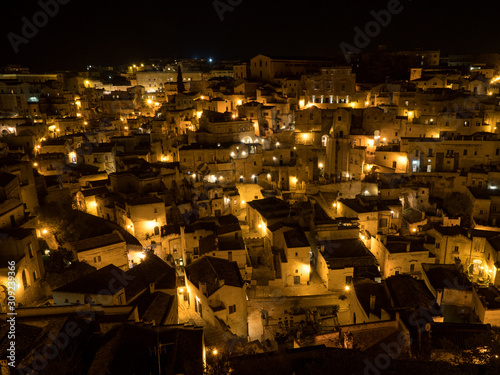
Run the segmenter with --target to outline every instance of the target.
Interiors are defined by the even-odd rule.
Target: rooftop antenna
[[[161,364],[161,354],[165,349],[165,347],[171,345],[175,345],[175,343],[171,343],[163,344],[160,341],[159,334],[160,326],[158,326],[156,331],[157,335],[157,345],[151,349],[150,347],[150,353],[153,352],[157,355],[158,367],[158,375],[162,375]],[[150,322],[154,325],[153,326],[157,323],[153,320]]]

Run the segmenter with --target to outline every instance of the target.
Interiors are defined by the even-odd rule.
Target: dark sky
[[[68,4],[60,6],[58,13],[25,44],[21,44],[17,55],[7,37],[10,31],[22,37],[22,16],[32,20],[34,14],[41,9],[38,1],[14,0],[3,0],[0,4],[0,65],[12,63],[27,65],[35,71],[58,69],[82,69],[88,64],[126,64],[152,58],[173,57],[186,58],[247,59],[259,53],[282,55],[330,56],[339,52],[340,42],[353,43],[355,25],[363,28],[372,18],[369,11],[387,9],[387,1],[289,0],[218,0],[223,3],[241,3],[224,14],[224,21],[220,20],[214,7],[214,0],[64,0]],[[392,21],[375,36],[366,50],[385,43],[390,49],[437,48],[452,52],[500,52],[500,28],[497,21],[500,4],[496,1],[402,0],[403,12],[393,16]]]

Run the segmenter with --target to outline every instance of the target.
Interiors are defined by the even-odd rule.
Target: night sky
[[[19,46],[20,52],[16,55],[7,37],[9,31],[22,36],[23,15],[30,20],[41,9],[37,1],[5,0],[0,3],[0,65],[12,63],[27,65],[34,71],[65,69],[82,69],[89,64],[113,65],[144,61],[149,58],[185,58],[248,59],[259,53],[279,55],[331,56],[340,52],[339,43],[353,43],[355,25],[362,27],[371,19],[370,11],[386,9],[387,1],[218,0],[224,3],[239,3],[232,12],[226,11],[222,22],[215,9],[213,0],[143,0],[139,1],[121,0],[71,0],[65,5],[61,5],[58,13],[48,21],[28,43]],[[391,49],[441,48],[443,52],[499,52],[500,28],[497,21],[500,4],[495,1],[458,1],[402,0],[403,10],[374,38],[365,50],[370,50],[383,43]]]

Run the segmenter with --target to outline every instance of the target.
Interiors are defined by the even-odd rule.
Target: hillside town
[[[383,49],[353,57],[352,66],[328,58],[288,57],[260,54],[246,61],[218,61],[211,59],[162,59],[139,61],[121,66],[89,66],[83,71],[36,73],[21,65],[0,67],[0,309],[1,374],[271,374],[383,374],[387,373],[498,374],[500,360],[500,53],[453,55],[436,50],[390,51]]]

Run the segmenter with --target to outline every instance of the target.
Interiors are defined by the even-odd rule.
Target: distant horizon
[[[494,53],[499,50],[500,30],[496,25],[500,4],[481,1],[474,3],[458,0],[451,4],[426,0],[412,1],[408,0],[358,1],[338,4],[325,0],[318,0],[312,3],[296,0],[253,1],[235,0],[168,2],[157,0],[111,2],[67,0],[39,0],[32,2],[5,2],[0,5],[0,66],[15,64],[26,66],[34,71],[79,70],[88,65],[114,66],[162,56],[171,56],[179,58],[212,58],[216,60],[244,60],[261,53],[286,56],[333,56],[342,53],[341,44],[355,45],[356,29],[368,30],[370,37],[363,45],[362,52],[375,50],[379,45],[387,45],[390,50],[439,49],[444,53],[462,54],[477,53]],[[390,7],[393,13],[386,13]]]
[[[88,65],[92,65],[98,67],[113,67],[113,68],[129,66],[135,63],[143,63],[161,60],[178,60],[207,61],[211,58],[215,66],[221,63],[233,62],[235,63],[247,61],[260,54],[269,56],[273,56],[285,58],[296,57],[312,58],[339,59],[342,54],[330,55],[310,55],[276,54],[260,52],[252,55],[246,58],[222,58],[218,59],[213,57],[186,57],[182,56],[138,58],[134,60],[109,63],[99,63],[92,61],[86,64],[82,64],[80,67],[74,66],[46,68],[42,67],[33,67],[27,64],[15,62],[6,62],[0,65],[0,69],[10,66],[17,66],[29,69],[30,73],[42,74],[43,73],[70,72],[76,72],[85,71]],[[475,52],[453,51],[447,51],[443,52],[443,49],[438,48],[434,49],[428,48],[400,49],[392,49],[388,48],[383,52],[420,51],[440,51],[441,58],[444,58],[455,55],[470,55],[493,54],[500,54],[500,51],[485,51]],[[363,51],[363,53],[372,53],[380,51],[376,49]],[[343,65],[348,66],[353,65],[346,62]]]

